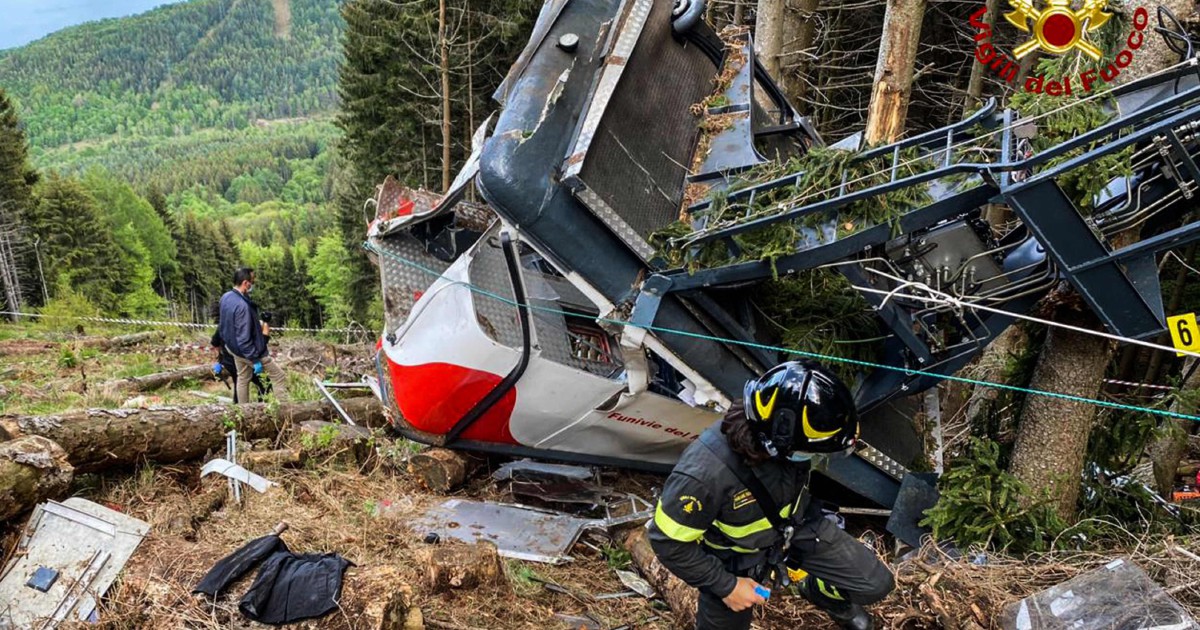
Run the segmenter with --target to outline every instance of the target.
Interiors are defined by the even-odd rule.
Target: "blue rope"
[[[1162,409],[1157,409],[1060,393],[908,368],[899,367],[843,357],[810,352],[802,350],[673,329],[654,325],[644,326],[621,320],[590,316],[527,303],[525,308],[568,317],[575,317],[622,326],[631,326],[660,333],[677,335],[722,343],[731,344],[803,357],[864,367],[904,372],[906,376],[917,375],[1016,392],[1096,405],[1102,407],[1157,415],[1200,422],[1200,416],[1185,414]],[[385,256],[438,278],[444,278],[444,274],[396,254],[384,251],[366,242],[362,245],[369,251]],[[445,278],[449,282],[467,287],[471,291],[497,300],[517,308],[522,306],[513,300],[469,283]]]

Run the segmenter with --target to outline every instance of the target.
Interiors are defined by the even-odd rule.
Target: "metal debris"
[[[93,617],[97,599],[107,591],[150,528],[149,524],[81,498],[70,498],[62,503],[51,501],[39,505],[34,511],[22,534],[11,560],[3,569],[0,587],[0,627],[41,630],[53,629],[63,622],[86,621]]]
[[[266,492],[274,483],[261,476],[251,472],[240,466],[221,458],[217,458],[206,463],[201,470],[201,477],[214,473],[221,474],[234,480],[245,483],[260,493]]]
[[[616,569],[615,572],[618,578],[625,587],[648,599],[654,597],[655,593],[654,589],[647,581],[637,574],[633,572],[624,570]]]
[[[1192,617],[1142,570],[1129,559],[1121,558],[1012,604],[1004,612],[1001,626],[1007,630],[1097,630],[1115,628],[1146,630],[1196,630],[1200,628]]]

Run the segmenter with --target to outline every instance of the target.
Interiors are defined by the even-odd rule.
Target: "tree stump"
[[[46,499],[61,497],[66,493],[73,478],[73,469],[63,448],[51,440],[38,436],[28,436],[19,439],[0,443],[0,521],[4,521],[27,511]]]
[[[463,453],[441,448],[432,448],[412,456],[408,463],[409,469],[428,490],[441,495],[461,487],[480,462]]]
[[[662,565],[650,545],[645,527],[636,527],[628,530],[619,537],[623,545],[631,555],[633,561],[643,576],[662,596],[674,614],[677,628],[692,628],[695,624],[695,616],[699,592],[682,581]]]
[[[470,545],[459,543],[445,543],[431,547],[424,555],[427,584],[433,593],[438,593],[453,589],[472,588],[497,582],[503,574],[497,548],[490,543],[482,542]]]

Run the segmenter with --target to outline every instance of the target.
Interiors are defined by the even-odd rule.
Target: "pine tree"
[[[122,258],[112,233],[101,217],[101,209],[94,197],[76,180],[51,174],[35,190],[37,203],[31,206],[25,221],[26,228],[40,236],[40,256],[46,280],[55,284],[51,297],[58,291],[76,291],[105,311],[116,312],[120,306],[120,295],[134,289],[128,283],[133,280],[122,271]]]
[[[0,88],[0,289],[4,293],[0,298],[8,311],[19,311],[26,298],[34,298],[38,303],[40,295],[29,291],[39,283],[34,279],[22,228],[23,218],[31,206],[32,186],[37,180],[37,174],[29,167],[27,155],[27,144],[14,107],[4,91]]]

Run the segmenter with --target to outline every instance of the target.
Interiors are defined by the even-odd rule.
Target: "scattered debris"
[[[645,598],[652,598],[656,595],[653,587],[642,577],[631,571],[615,569],[616,574],[621,583],[631,590]]]
[[[49,501],[36,508],[22,534],[12,559],[4,569],[0,585],[0,602],[7,603],[0,610],[0,627],[52,629],[65,622],[90,620],[97,605],[97,599],[107,591],[150,528],[147,523],[81,498],[69,498],[63,502]]]
[[[241,466],[221,458],[216,458],[205,464],[201,470],[201,477],[214,473],[220,474],[238,482],[245,483],[261,494],[266,492],[274,483],[254,473],[250,472]],[[240,490],[233,490],[235,501],[239,495]]]
[[[492,475],[493,479],[518,502],[528,502],[535,505],[562,504],[592,508],[602,505],[607,491],[598,484],[596,469],[588,467],[545,463],[528,460],[521,460],[504,464]]]
[[[1200,628],[1192,617],[1139,567],[1127,558],[1119,558],[1105,565],[1012,604],[1006,610],[1002,623],[1005,630],[1097,630],[1113,628],[1129,628],[1171,630],[1193,630]]]
[[[470,543],[482,540],[495,543],[500,555],[509,558],[554,564],[561,564],[571,560],[568,553],[584,530],[590,527],[604,527],[604,521],[580,518],[550,511],[520,506],[451,499],[411,521],[408,526],[418,534],[436,533],[443,540],[455,540]]]

